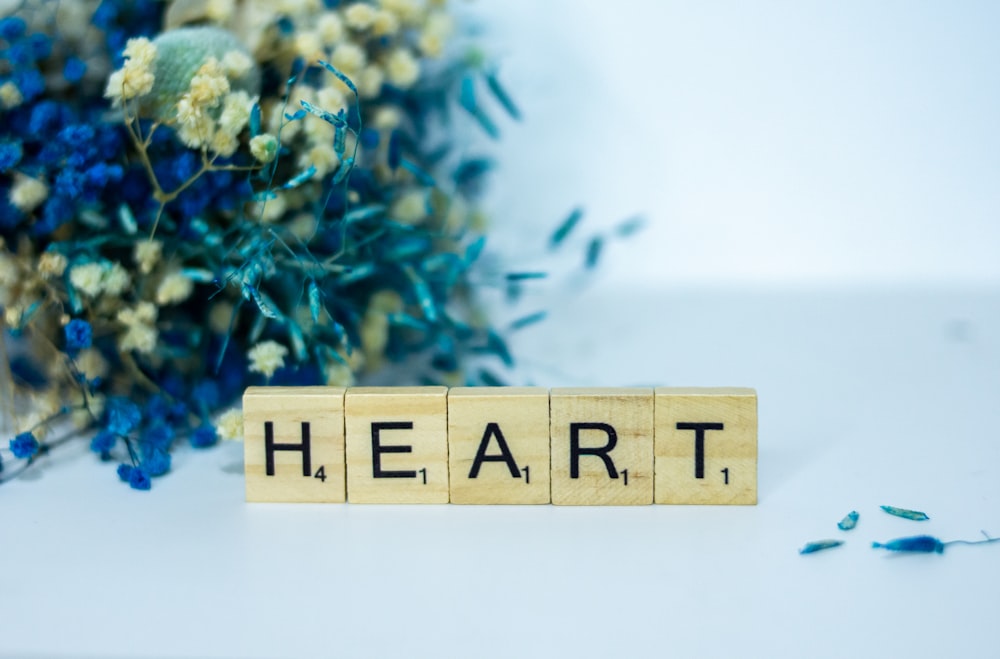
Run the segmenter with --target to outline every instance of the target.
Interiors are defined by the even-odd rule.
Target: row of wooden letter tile
[[[742,388],[583,388],[488,387],[466,388],[424,387],[252,387],[244,395],[246,499],[257,502],[320,502],[611,505],[672,504],[755,504],[757,489],[757,400],[755,390]]]

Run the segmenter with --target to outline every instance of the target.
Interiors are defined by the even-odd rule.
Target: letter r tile
[[[550,391],[551,479],[552,503],[564,505],[644,505],[653,503],[653,388],[557,388]]]
[[[347,475],[348,500],[354,503],[449,503],[447,401],[447,387],[359,387],[348,389],[345,400]]]
[[[249,387],[243,397],[244,421],[244,451],[246,500],[253,502],[312,502],[343,503],[345,498],[344,387]]]

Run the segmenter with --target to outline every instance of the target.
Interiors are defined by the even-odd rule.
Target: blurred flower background
[[[477,300],[484,286],[507,287],[512,295],[538,272],[475,271],[488,221],[476,202],[492,164],[482,143],[499,136],[497,115],[520,116],[490,62],[469,38],[470,27],[442,0],[323,1],[317,0],[29,1],[0,4],[0,305],[4,323],[0,384],[11,440],[0,448],[0,480],[14,476],[61,442],[85,438],[99,459],[118,465],[117,476],[139,490],[170,469],[172,449],[185,442],[198,449],[241,434],[240,413],[231,408],[247,385],[348,385],[401,363],[395,383],[473,384],[500,381],[488,367],[512,363],[502,333],[493,328]],[[470,356],[486,355],[486,367],[470,367]],[[519,328],[540,318],[536,314],[513,325]]]

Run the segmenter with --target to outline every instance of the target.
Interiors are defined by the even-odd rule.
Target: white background
[[[850,283],[1000,280],[1000,4],[993,2],[738,2],[506,0],[479,3],[506,80],[525,111],[524,125],[505,125],[497,220],[522,240],[505,244],[524,250],[524,237],[555,225],[573,205],[583,205],[595,226],[642,212],[651,222],[649,233],[627,249],[605,276],[614,285],[673,285],[684,282]]]
[[[0,492],[0,655],[14,657],[501,657],[679,656],[684,657],[996,657],[1000,544],[950,547],[944,555],[888,557],[869,548],[871,541],[921,533],[974,540],[982,528],[1000,536],[1000,263],[997,258],[999,5],[993,3],[843,2],[694,3],[491,0],[469,8],[483,16],[505,80],[525,111],[524,124],[502,121],[501,174],[491,196],[495,258],[517,266],[546,267],[545,236],[578,203],[589,213],[566,253],[579,256],[587,237],[638,211],[650,218],[643,235],[610,245],[590,287],[569,276],[547,285],[527,304],[547,308],[552,317],[513,339],[523,377],[543,385],[753,385],[760,395],[759,505],[752,508],[648,506],[633,508],[246,505],[238,445],[176,453],[173,472],[147,493],[130,492],[79,443]],[[907,522],[878,512],[880,503],[923,509],[930,522]],[[830,536],[848,543],[829,552],[801,558],[797,547]],[[842,534],[834,524],[852,508],[862,513],[857,530]]]

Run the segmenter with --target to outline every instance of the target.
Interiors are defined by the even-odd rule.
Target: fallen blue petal
[[[808,543],[799,550],[800,555],[813,553],[842,545],[844,541],[836,540],[822,540],[820,541],[812,542]]]
[[[859,518],[859,513],[856,511],[850,511],[838,524],[838,528],[842,530],[851,530],[855,527]]]
[[[945,543],[934,537],[925,535],[894,539],[884,543],[872,542],[872,548],[882,548],[890,551],[920,553],[943,553],[944,549]]]
[[[905,509],[892,506],[883,505],[879,507],[887,513],[895,516],[916,521],[924,521],[930,518],[923,512]]]

